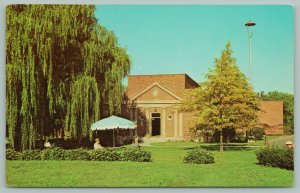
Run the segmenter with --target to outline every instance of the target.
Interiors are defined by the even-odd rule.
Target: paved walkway
[[[144,137],[142,143],[140,143],[140,146],[146,146],[163,147],[177,147],[175,148],[181,147],[186,148],[191,147],[196,147],[191,145],[187,146],[168,146],[162,145],[164,146],[151,145],[154,143],[166,142],[173,141],[182,141],[182,139],[171,138],[167,138],[157,137],[153,136],[155,137]],[[241,147],[248,148],[258,148],[263,147],[265,146],[260,146],[242,145],[224,145],[225,148],[243,148]]]

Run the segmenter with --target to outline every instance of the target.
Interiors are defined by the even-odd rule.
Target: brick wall
[[[260,126],[261,126],[267,129],[264,131],[269,135],[278,135],[278,134],[282,135],[283,133],[283,101],[262,101],[261,104],[261,110],[259,113],[259,118]]]
[[[143,91],[155,82],[174,94],[182,98],[182,93],[185,89],[198,87],[199,85],[192,79],[188,75],[184,74],[167,74],[165,75],[130,75],[128,78],[128,88],[126,94],[128,97],[130,99]],[[283,134],[283,101],[265,101],[261,102],[261,111],[259,115],[260,126],[266,128],[266,134],[271,135],[279,134]],[[156,86],[153,87],[139,97],[137,98],[140,100],[174,100],[175,98],[160,88]],[[190,124],[189,121],[192,117],[192,113],[183,113],[183,135],[188,136],[189,131],[188,129]],[[166,119],[166,135],[171,137],[174,133],[171,127],[174,127],[174,120],[170,121]],[[129,112],[124,105],[122,109],[122,114],[129,118]],[[166,117],[173,109],[172,107],[166,111]],[[159,93],[154,97],[153,92],[156,89]],[[160,109],[158,103],[157,109],[161,114]],[[153,109],[149,110],[152,111]]]
[[[141,92],[151,85],[156,82],[176,95],[181,96],[182,90],[189,88],[196,87],[198,84],[189,77],[188,75],[184,74],[165,74],[161,75],[129,75],[128,78],[128,87],[127,94],[129,98],[133,98],[133,97]]]

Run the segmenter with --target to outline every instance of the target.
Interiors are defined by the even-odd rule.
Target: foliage
[[[22,160],[41,160],[41,152],[38,150],[26,150],[22,152],[20,158]]]
[[[90,129],[90,124],[94,122],[99,118],[100,106],[100,97],[99,90],[96,79],[94,77],[86,76],[80,76],[71,86],[71,96],[72,100],[70,101],[69,108],[67,111],[67,117],[66,128],[69,128],[72,140],[73,139],[91,138],[92,137]],[[80,128],[77,126],[80,125]]]
[[[259,164],[267,166],[283,168],[291,170],[295,169],[294,168],[294,152],[293,148],[285,148],[271,147],[273,148],[268,148],[262,149],[256,152],[257,159],[259,162]]]
[[[40,155],[40,159],[43,160],[65,160],[65,150],[59,147],[55,147],[53,148],[48,148],[41,151]]]
[[[265,129],[263,128],[254,128],[250,130],[250,135],[254,137],[254,140],[258,141],[256,140],[262,140],[264,135],[265,135]]]
[[[289,187],[294,186],[294,178],[295,172],[291,170],[282,169],[270,167],[263,167],[257,164],[255,151],[237,151],[213,152],[216,164],[189,164],[183,163],[183,158],[187,152],[184,147],[190,147],[199,146],[199,143],[191,142],[160,142],[147,147],[143,146],[143,150],[151,152],[153,162],[145,163],[124,161],[115,163],[103,161],[93,161],[92,163],[87,161],[6,161],[6,184],[10,187],[109,187],[206,187]],[[205,143],[206,146],[214,145]]]
[[[293,134],[294,132],[294,95],[289,93],[275,91],[269,92],[266,94],[262,91],[259,95],[262,99],[263,100],[269,101],[276,100],[282,100],[283,102],[283,107],[284,121],[283,119],[284,125],[284,129],[285,133],[289,134]]]
[[[64,156],[65,160],[90,160],[90,152],[89,150],[80,148],[81,149],[77,149],[65,150],[64,152]]]
[[[143,162],[147,162],[151,161],[151,153],[140,149],[132,148],[125,148],[121,150],[115,149],[109,149],[91,150],[85,149],[79,148],[81,149],[75,149],[65,150],[59,147],[55,147],[42,150],[25,150],[21,152],[18,152],[12,149],[7,149],[6,154],[7,160],[83,160],[90,161],[88,160],[97,161],[130,161]]]
[[[247,140],[247,136],[245,132],[236,132],[236,138],[238,142],[246,142]]]
[[[199,148],[196,148],[196,149],[189,151],[185,157],[184,156],[183,160],[185,163],[200,164],[210,164],[215,163],[213,154],[207,151],[205,151]]]
[[[17,150],[35,149],[36,141],[46,135],[50,135],[55,128],[64,128],[66,132],[72,132],[72,138],[81,141],[81,139],[90,136],[87,125],[100,118],[100,110],[105,105],[104,101],[108,102],[109,114],[116,114],[120,113],[123,92],[122,80],[128,75],[130,68],[130,60],[125,49],[118,46],[118,41],[114,34],[98,24],[94,14],[95,6],[91,5],[8,5],[6,11],[6,91],[6,104],[8,135],[11,147]]]
[[[221,57],[215,60],[215,68],[209,71],[206,76],[207,80],[203,82],[199,88],[187,90],[185,100],[181,106],[181,110],[186,111],[193,111],[195,116],[192,127],[194,127],[214,131],[216,130],[220,132],[220,150],[223,151],[223,129],[232,129],[238,132],[242,131],[246,131],[256,126],[258,121],[259,99],[251,86],[248,82],[246,77],[241,72],[236,64],[236,59],[232,57],[233,50],[232,52],[230,43],[227,43],[226,47],[222,52]]]
[[[147,151],[145,151],[135,148],[125,148],[119,152],[120,154],[120,160],[125,161],[129,161],[146,162],[150,162],[151,160],[151,153]]]
[[[6,159],[9,160],[19,160],[21,157],[21,153],[18,152],[13,149],[9,148],[10,149],[6,149]]]
[[[99,150],[92,151],[90,155],[90,159],[93,161],[116,161],[120,160],[120,156],[119,156],[118,152],[114,151],[115,150],[103,149],[97,149]]]

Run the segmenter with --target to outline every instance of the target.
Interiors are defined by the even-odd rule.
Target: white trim
[[[166,130],[166,108],[162,108],[162,131],[161,135],[164,136],[165,136]]]
[[[136,107],[139,108],[162,108],[167,107],[165,108],[169,107],[172,107],[172,104],[161,104],[158,106],[157,104],[153,103],[154,104],[150,104],[144,103],[146,104],[136,104]]]
[[[137,100],[133,102],[135,103],[133,104],[177,104],[181,102],[177,100]]]
[[[175,98],[179,100],[183,100],[181,98],[170,91],[162,86],[156,82],[154,82],[154,83],[141,92],[136,95],[131,99],[132,101],[136,99],[138,97],[145,93],[152,88],[152,87],[157,86],[169,94]]]
[[[183,116],[182,112],[179,112],[179,137],[183,137]]]
[[[173,120],[173,115],[168,115],[167,118],[167,120]]]
[[[145,108],[146,118],[147,121],[146,126],[146,133],[149,134],[150,133],[150,129],[152,129],[150,123],[151,125],[150,121],[151,119],[150,118],[149,109],[147,108]]]
[[[174,110],[174,137],[178,137],[178,112],[176,108]]]

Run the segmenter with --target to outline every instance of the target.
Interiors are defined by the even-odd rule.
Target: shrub
[[[22,152],[20,157],[21,160],[41,160],[41,155],[40,151],[36,150],[26,150]]]
[[[294,168],[294,150],[289,148],[285,148],[271,147],[272,148],[267,148],[259,150],[256,153],[257,158],[259,162],[259,164],[267,166],[283,168],[291,170],[295,169]]]
[[[91,151],[90,156],[90,160],[97,161],[115,161],[120,160],[120,158],[119,153],[113,150],[105,149],[99,149],[97,150]]]
[[[119,152],[120,158],[120,160],[125,161],[129,161],[146,162],[150,162],[151,160],[151,153],[149,152],[134,148],[126,148]]]
[[[247,141],[247,137],[245,133],[246,132],[236,132],[236,141],[239,142],[246,142]]]
[[[255,128],[251,130],[251,133],[255,140],[262,140],[264,135],[265,135],[265,131],[264,128]]]
[[[64,160],[65,158],[65,150],[59,147],[53,147],[55,148],[50,148],[42,150],[40,154],[41,160]]]
[[[144,151],[139,149],[131,148],[125,148],[121,150],[111,149],[89,150],[80,148],[80,149],[65,150],[59,147],[48,148],[50,149],[38,150],[26,150],[21,153],[11,149],[6,149],[6,156],[7,160],[83,160],[106,161],[128,161],[147,162],[151,161],[151,156],[150,152]]]
[[[12,149],[6,149],[6,159],[9,160],[19,160],[21,156],[21,153],[18,152]]]
[[[69,150],[65,150],[64,155],[65,160],[90,160],[90,154],[89,150],[80,148],[80,149]]]
[[[203,164],[208,164],[215,163],[213,154],[207,151],[205,151],[199,148],[192,150],[187,153],[187,154],[183,159],[184,163],[188,163]]]

